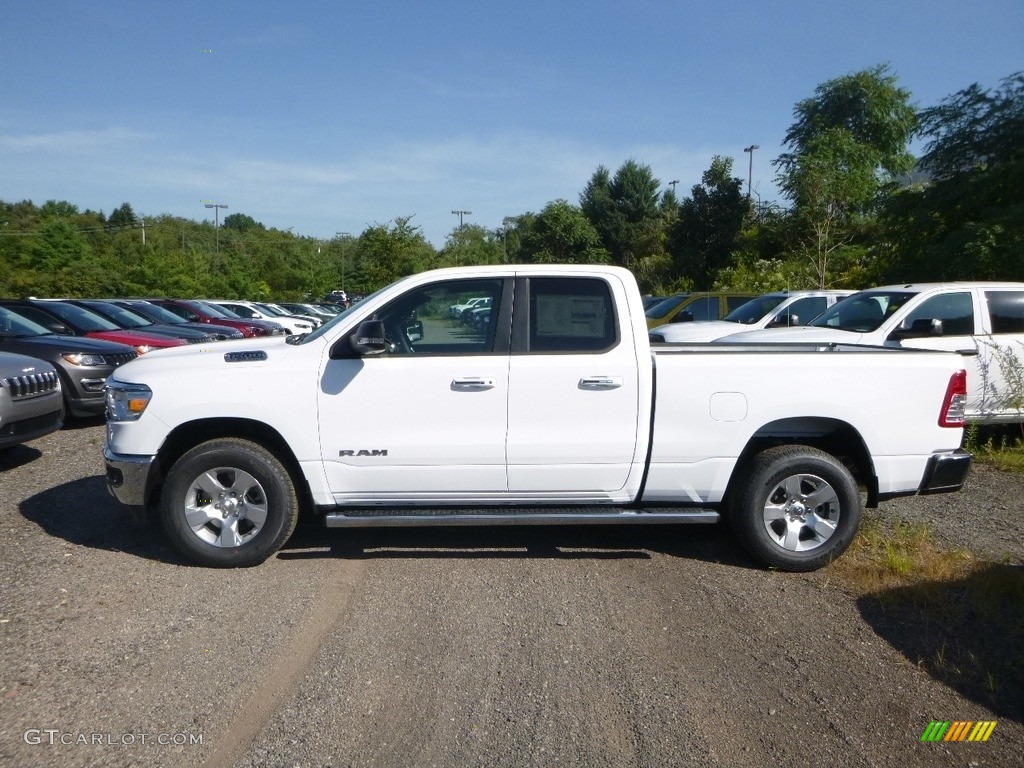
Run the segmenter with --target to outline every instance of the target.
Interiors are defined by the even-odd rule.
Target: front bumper
[[[123,504],[130,506],[145,506],[146,494],[151,473],[156,461],[156,456],[121,455],[113,453],[105,444],[103,451],[106,467],[106,483],[108,491]]]
[[[959,491],[962,487],[968,474],[973,457],[970,453],[960,450],[950,453],[933,455],[929,460],[918,492],[924,495]]]

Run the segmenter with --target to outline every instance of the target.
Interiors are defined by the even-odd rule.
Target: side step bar
[[[325,514],[324,521],[327,528],[341,528],[460,526],[572,525],[619,524],[678,524],[691,523],[706,524],[719,522],[720,516],[717,510],[701,508],[667,508],[610,510],[606,507],[593,511],[585,511],[579,508],[525,508],[513,513],[504,509],[492,511],[477,509],[460,511],[448,509],[403,510],[399,513],[361,510],[345,512],[334,511]]]

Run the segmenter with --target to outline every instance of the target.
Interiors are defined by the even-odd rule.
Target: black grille
[[[3,386],[10,389],[12,399],[20,399],[34,397],[54,391],[58,386],[58,378],[56,373],[52,371],[38,373],[32,373],[3,379]]]
[[[103,355],[107,362],[107,363],[116,367],[135,359],[138,355],[133,352],[131,353],[123,353],[109,354]]]
[[[195,338],[187,338],[186,340],[188,344],[200,344],[212,342],[215,340],[212,336],[205,336],[207,337]]]

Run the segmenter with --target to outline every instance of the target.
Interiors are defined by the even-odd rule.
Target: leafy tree
[[[580,208],[597,231],[605,248],[611,255],[612,263],[630,268],[643,269],[642,260],[656,258],[664,253],[663,217],[659,205],[659,181],[654,177],[650,168],[630,159],[618,169],[614,177],[610,177],[607,167],[599,166],[580,196]]]
[[[1005,78],[997,89],[985,90],[975,83],[921,113],[921,133],[929,140],[919,166],[931,180],[895,195],[887,206],[883,221],[886,262],[880,274],[888,280],[951,279],[998,279],[1019,280],[1024,273],[1024,198],[1021,181],[1024,176],[1024,71]]]
[[[130,204],[126,202],[111,213],[107,220],[107,225],[112,229],[131,227],[135,226],[137,221],[135,214]]]
[[[397,218],[392,222],[370,226],[359,237],[357,276],[361,281],[361,290],[375,290],[403,276],[413,274],[421,269],[423,264],[429,263],[434,253],[433,247],[424,239],[421,228],[412,225],[411,216]]]
[[[479,225],[465,224],[454,227],[446,239],[446,243],[439,255],[438,263],[448,266],[494,264],[501,263],[503,259],[502,241],[498,234]]]
[[[690,197],[683,200],[668,235],[668,249],[673,259],[675,272],[699,290],[710,289],[718,272],[733,263],[740,233],[749,210],[749,200],[742,194],[742,180],[732,176],[732,159],[715,155],[710,167],[702,176],[702,183],[692,188]]]
[[[799,102],[794,109],[795,120],[784,140],[789,150],[774,161],[779,187],[792,204],[792,231],[796,249],[812,262],[820,287],[829,283],[830,263],[853,242],[864,217],[872,215],[881,194],[893,189],[895,177],[911,168],[913,160],[906,147],[917,125],[916,113],[909,103],[910,93],[896,85],[896,77],[883,65],[819,84],[814,97]]]
[[[532,218],[529,228],[522,236],[520,256],[524,261],[536,263],[608,263],[610,259],[607,251],[603,248],[597,231],[580,209],[560,199],[547,204],[539,214]]]
[[[243,233],[255,229],[265,230],[265,226],[250,216],[240,213],[234,213],[225,217],[221,224],[223,228],[237,231]]]

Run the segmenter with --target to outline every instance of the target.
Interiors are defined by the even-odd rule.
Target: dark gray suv
[[[52,364],[60,378],[67,415],[81,417],[101,415],[105,407],[103,387],[107,376],[117,367],[137,357],[135,350],[129,346],[105,340],[55,334],[38,324],[4,307],[0,307],[0,351],[26,355]]]

